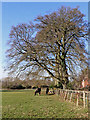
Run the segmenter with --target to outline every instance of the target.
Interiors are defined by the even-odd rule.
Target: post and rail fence
[[[65,100],[68,100],[70,102],[74,102],[76,105],[77,106],[81,105],[82,106],[85,108],[86,106],[87,108],[90,103],[90,91],[86,91],[74,90],[70,90],[64,89],[66,90],[62,89],[57,89],[56,88],[55,93]]]

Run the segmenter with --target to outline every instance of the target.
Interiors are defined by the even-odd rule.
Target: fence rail
[[[90,102],[90,91],[85,91],[71,90],[57,89],[56,88],[55,93],[61,97],[65,100],[67,100],[71,102],[73,102],[77,105],[76,106],[82,105],[84,108],[88,106]]]

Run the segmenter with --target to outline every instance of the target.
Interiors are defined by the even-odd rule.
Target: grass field
[[[45,95],[45,92],[43,91],[40,97],[39,95],[35,96],[34,95],[34,90],[15,90],[13,91],[8,91],[2,92],[2,117],[5,118],[87,118],[88,116],[88,110],[87,108],[83,109],[82,107],[77,107],[72,103],[64,101],[58,96],[56,95]]]

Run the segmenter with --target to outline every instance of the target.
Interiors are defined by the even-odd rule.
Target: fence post
[[[86,95],[86,106],[88,105],[88,101],[87,100],[88,100],[87,95],[88,97],[88,92]]]
[[[60,97],[61,95],[61,89],[60,91]]]
[[[88,108],[90,112],[90,92],[88,92]],[[88,118],[90,118],[90,114],[89,112]]]
[[[85,109],[85,91],[83,91],[83,106]]]
[[[64,101],[66,97],[66,90],[65,92]]]
[[[58,95],[58,88],[56,91],[56,95]]]
[[[58,90],[58,95],[60,95],[60,90]]]
[[[72,97],[72,93],[71,91],[70,102],[71,102]]]
[[[78,106],[79,98],[79,92],[77,92],[77,101],[76,105]]]
[[[69,98],[69,92],[68,90],[67,97],[67,101]]]
[[[68,93],[66,89],[64,98],[66,101],[67,97],[67,93]]]
[[[62,89],[62,97],[63,99],[63,94],[64,94]]]

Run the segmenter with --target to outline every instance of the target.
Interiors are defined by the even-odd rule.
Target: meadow
[[[74,103],[71,103],[67,101],[64,101],[60,96],[54,95],[45,95],[45,91],[42,91],[42,93],[39,97],[38,93],[35,97],[34,95],[34,91],[36,90],[13,90],[9,91],[3,91],[2,94],[2,117],[5,118],[87,118],[88,116],[88,108],[84,108],[80,106],[78,107],[75,106]]]

